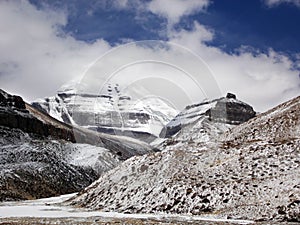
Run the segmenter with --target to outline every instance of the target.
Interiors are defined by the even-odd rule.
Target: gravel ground
[[[47,224],[58,224],[73,225],[80,224],[84,225],[99,224],[119,224],[130,225],[145,224],[149,225],[156,224],[166,225],[169,224],[188,225],[192,224],[197,225],[208,225],[213,224],[217,225],[238,224],[244,224],[242,223],[219,222],[213,221],[186,221],[178,220],[180,221],[172,220],[172,222],[169,218],[165,219],[133,219],[123,218],[91,217],[86,217],[82,218],[8,218],[0,219],[0,225],[6,225],[10,224],[15,225],[24,225]],[[272,223],[272,224],[289,225],[293,225],[293,223]],[[253,224],[262,225],[271,223],[265,222],[267,223],[251,223]]]

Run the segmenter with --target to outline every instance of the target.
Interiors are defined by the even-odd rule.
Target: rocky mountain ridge
[[[175,135],[179,131],[186,126],[196,123],[205,116],[210,120],[219,123],[237,125],[247,121],[252,118],[256,115],[256,113],[251,106],[246,103],[236,99],[236,95],[229,93],[224,97],[208,101],[204,101],[200,103],[188,106],[182,111],[164,127],[160,134],[160,137],[171,137]]]
[[[297,97],[265,113],[259,115],[239,125],[228,127],[222,132],[215,132],[221,123],[214,123],[206,117],[202,117],[195,123],[191,123],[179,131],[174,137],[169,139],[169,146],[161,152],[132,158],[102,176],[95,182],[66,203],[95,210],[124,212],[131,213],[154,213],[161,212],[200,215],[208,214],[223,218],[246,219],[258,221],[289,221],[300,222],[300,161],[300,139],[299,135],[300,123],[300,97]],[[188,142],[181,132],[186,128],[191,132],[193,125],[199,130],[204,123],[207,127],[200,136],[194,135],[194,140]],[[203,143],[203,137],[214,137],[218,135],[209,145]],[[180,137],[185,143],[180,143]]]
[[[175,149],[179,148],[192,149],[205,146],[208,147],[215,147],[220,140],[221,135],[225,132],[242,123],[254,117],[256,113],[251,106],[237,99],[234,94],[228,93],[226,97],[219,98],[214,100],[201,102],[201,103],[188,106],[181,112],[169,123],[165,127],[162,131],[160,136],[165,138],[160,138],[150,144],[161,150]]]
[[[0,91],[0,97],[0,143],[0,168],[1,200],[28,199],[44,197],[77,191],[85,187],[78,195],[70,199],[64,204],[83,207],[94,210],[111,211],[130,213],[155,213],[160,212],[199,215],[211,215],[222,218],[245,219],[259,221],[285,221],[300,222],[300,161],[300,120],[299,116],[300,104],[300,96],[256,116],[252,107],[236,99],[235,95],[229,94],[223,98],[188,106],[163,128],[161,138],[151,143],[161,152],[155,152],[148,144],[124,136],[104,134],[59,121],[23,102],[22,98]],[[47,128],[30,130],[29,121],[33,119]],[[100,175],[99,179],[87,187],[95,179]],[[78,142],[82,144],[75,144],[69,141]]]

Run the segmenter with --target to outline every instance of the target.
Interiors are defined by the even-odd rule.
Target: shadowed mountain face
[[[300,96],[252,119],[239,125],[233,125],[217,122],[206,113],[211,107],[206,108],[202,105],[196,110],[192,112],[193,107],[187,107],[186,111],[182,113],[181,129],[161,144],[162,152],[132,158],[110,171],[101,176],[97,181],[66,203],[68,204],[95,209],[132,213],[155,213],[159,212],[192,214],[196,215],[211,214],[229,218],[240,219],[284,221],[300,222],[300,169],[299,165],[300,151],[300,113]],[[246,115],[253,115],[249,107],[241,107],[246,110]],[[228,98],[224,100],[231,102],[233,98]],[[185,116],[189,113],[195,117]],[[234,109],[231,115],[236,114]]]
[[[17,128],[29,133],[33,133],[45,137],[50,136],[61,139],[69,140],[74,142],[75,138],[72,132],[72,127],[68,126],[53,119],[52,118],[37,111],[32,111],[32,108],[24,102],[20,96],[12,96],[0,89],[0,125],[12,128]]]
[[[68,152],[76,152],[77,150],[69,144],[63,141],[56,141],[49,139],[44,139],[37,137],[32,137],[18,129],[14,129],[0,126],[0,187],[0,201],[27,199],[32,199],[52,196],[79,191],[98,177],[102,171],[98,172],[92,168],[85,168],[75,165],[70,164],[65,158]],[[105,169],[114,168],[112,166]]]
[[[30,199],[52,196],[69,193],[76,192],[87,186],[96,179],[104,172],[115,167],[122,161],[130,157],[147,153],[152,152],[152,148],[146,144],[129,138],[120,138],[106,134],[95,132],[63,123],[42,112],[37,110],[26,103],[18,96],[12,96],[0,89],[0,191],[0,201],[7,200]]]

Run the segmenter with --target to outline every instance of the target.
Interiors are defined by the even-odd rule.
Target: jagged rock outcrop
[[[300,96],[250,120],[237,126],[233,126],[218,138],[217,142],[209,146],[203,144],[199,145],[196,140],[184,145],[173,144],[169,149],[158,153],[132,158],[105,174],[97,181],[73,198],[66,202],[67,204],[105,211],[114,211],[132,213],[155,213],[160,212],[190,214],[199,215],[208,214],[220,217],[239,219],[248,219],[258,221],[289,221],[300,222],[300,169],[299,165],[300,147],[300,139],[299,135],[300,125]],[[214,122],[205,117],[199,125],[207,124],[206,134],[217,133],[213,129]]]
[[[25,103],[21,97],[20,96],[10,95],[2,90],[0,88],[0,106],[5,107],[12,107],[16,109],[17,110],[21,111],[26,112],[26,108]]]
[[[163,128],[160,134],[160,138],[169,138],[173,136],[185,127],[191,124],[195,124],[200,120],[207,118],[212,121],[218,123],[230,124],[237,125],[247,121],[252,118],[256,115],[256,113],[251,106],[241,101],[237,100],[235,94],[228,93],[226,97],[221,98],[210,101],[205,101],[201,103],[188,106]]]
[[[45,137],[50,136],[54,138],[64,139],[70,141],[75,142],[75,138],[71,127],[63,124],[59,124],[57,120],[56,122],[60,125],[54,125],[49,123],[45,123],[43,120],[39,119],[34,116],[29,112],[30,108],[26,107],[26,104],[20,96],[13,96],[7,93],[0,89],[0,125],[12,128],[17,128],[29,133],[40,135]]]
[[[226,97],[221,99],[216,102],[215,106],[208,110],[207,110],[205,114],[209,116],[209,119],[215,122],[219,122],[229,124],[237,125],[247,121],[252,118],[256,115],[256,113],[251,106],[243,102],[236,100],[236,98],[234,94],[228,93]]]

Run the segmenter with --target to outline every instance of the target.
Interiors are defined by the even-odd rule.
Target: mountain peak
[[[196,123],[200,120],[207,119],[213,122],[217,123],[221,123],[233,125],[237,125],[249,120],[254,117],[256,113],[250,105],[237,99],[235,94],[227,93],[226,97],[224,97],[187,106],[184,110],[177,115],[174,119],[165,126],[160,135],[160,137],[170,137],[174,135],[178,132],[184,127]]]
[[[54,96],[38,100],[32,103],[34,107],[47,113],[58,120],[67,123],[84,127],[93,130],[106,133],[132,137],[148,142],[153,141],[159,134],[161,130],[178,112],[163,100],[157,97],[150,97],[138,99],[134,99],[126,93],[123,93],[120,85],[115,83],[109,84],[98,93],[90,93],[76,92],[76,80],[62,87],[58,93]]]
[[[229,98],[236,99],[236,95],[231,93],[227,93],[226,98]]]
[[[14,95],[11,95],[1,89],[0,90],[0,106],[5,107],[14,108],[20,111],[22,111],[26,110],[25,103],[22,98],[22,97]]]

